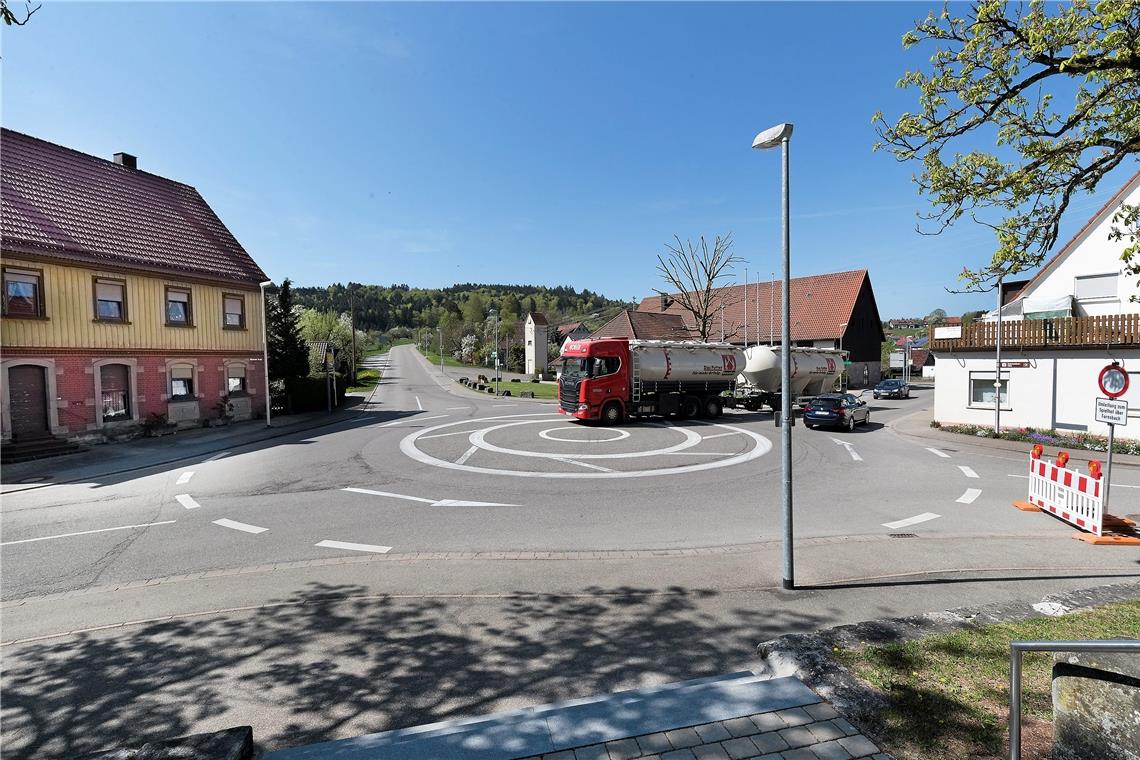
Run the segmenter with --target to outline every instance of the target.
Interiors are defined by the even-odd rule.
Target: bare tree
[[[658,270],[674,292],[656,289],[657,294],[676,300],[680,307],[690,314],[696,331],[701,341],[708,341],[710,332],[719,320],[719,313],[722,303],[726,307],[730,305],[717,296],[718,281],[729,276],[733,270],[733,265],[743,260],[731,253],[733,242],[731,233],[723,238],[718,236],[714,239],[711,252],[704,236],[700,237],[698,245],[689,240],[683,242],[675,235],[675,243],[666,243],[668,255],[658,255]]]
[[[0,0],[0,17],[5,25],[17,25],[21,26],[27,23],[35,12],[39,10],[41,6],[38,4],[33,7],[31,3],[25,2],[22,16],[18,11],[13,11],[7,0]]]

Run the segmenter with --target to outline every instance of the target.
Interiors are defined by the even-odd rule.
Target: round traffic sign
[[[1129,378],[1123,367],[1114,363],[1103,368],[1099,375],[1098,380],[1100,389],[1104,395],[1110,398],[1119,398],[1127,392],[1129,385]]]

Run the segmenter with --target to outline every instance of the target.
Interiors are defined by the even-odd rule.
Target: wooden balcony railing
[[[1001,340],[1003,349],[1033,349],[1048,348],[1073,349],[1112,346],[1140,346],[1140,313],[1132,313],[1087,317],[1079,317],[1033,320],[1003,319]],[[931,326],[929,346],[933,351],[991,351],[996,347],[997,322],[975,322],[961,328],[961,337],[934,339],[936,328]]]

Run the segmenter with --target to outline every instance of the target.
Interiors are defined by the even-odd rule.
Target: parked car
[[[803,415],[804,424],[810,429],[817,426],[844,427],[852,431],[856,424],[866,424],[869,420],[869,410],[866,403],[851,394],[826,394],[814,398],[806,405]]]
[[[875,386],[873,390],[873,395],[874,399],[885,398],[909,398],[910,394],[910,385],[899,379],[888,379],[882,381]]]

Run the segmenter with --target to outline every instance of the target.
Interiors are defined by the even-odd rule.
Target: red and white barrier
[[[1084,474],[1064,466],[1068,460],[1068,452],[1061,452],[1058,456],[1056,463],[1049,463],[1041,459],[1041,448],[1035,445],[1030,460],[1030,475],[1028,493],[1028,502],[1083,530],[1098,536],[1103,535],[1104,517],[1103,495],[1099,462],[1090,462],[1090,474]]]

